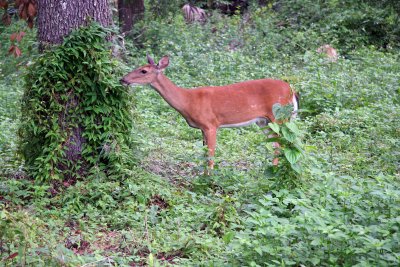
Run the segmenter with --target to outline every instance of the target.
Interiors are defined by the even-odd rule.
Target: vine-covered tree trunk
[[[112,22],[111,12],[108,0],[56,0],[58,1],[50,0],[37,0],[38,8],[37,22],[38,30],[38,39],[41,47],[43,48],[49,45],[62,43],[63,37],[69,34],[74,29],[85,24],[88,20],[90,18],[104,26],[109,26]]]
[[[37,0],[38,12],[37,21],[39,46],[41,51],[54,44],[61,44],[64,38],[73,30],[79,27],[88,25],[91,21],[95,21],[106,27],[112,25],[112,15],[108,0],[62,0],[58,1],[50,0]],[[59,98],[66,97],[64,107],[59,111],[57,122],[59,129],[64,133],[63,142],[59,145],[58,150],[63,151],[63,157],[53,168],[62,172],[64,181],[74,182],[77,178],[85,175],[89,169],[88,162],[82,158],[85,145],[87,141],[83,135],[85,129],[81,123],[77,123],[77,109],[79,109],[80,103],[84,99],[78,99],[74,92],[75,88],[64,88],[68,92],[67,97],[62,93],[54,97]],[[69,76],[74,77],[75,73],[70,73]],[[53,105],[50,100],[49,106]],[[75,63],[80,65],[80,62]]]
[[[118,0],[118,9],[119,17],[121,32],[125,33],[131,31],[134,24],[139,20],[143,18],[145,8],[144,5],[144,0]]]

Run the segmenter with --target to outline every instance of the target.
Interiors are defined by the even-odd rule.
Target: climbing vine
[[[106,41],[107,31],[97,24],[94,23],[88,27],[82,27],[73,32],[65,39],[63,44],[41,55],[29,69],[26,78],[25,90],[22,102],[22,123],[20,129],[20,150],[25,159],[27,170],[35,179],[41,181],[58,180],[72,182],[91,174],[121,177],[128,162],[132,162],[130,148],[129,136],[131,125],[131,100],[127,89],[119,84],[116,62],[111,58],[110,50]]]

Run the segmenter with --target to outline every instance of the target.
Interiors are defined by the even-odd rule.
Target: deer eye
[[[145,70],[141,70],[142,75],[143,74],[146,74],[148,72]]]

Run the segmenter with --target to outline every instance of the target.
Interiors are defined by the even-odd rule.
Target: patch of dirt
[[[169,266],[175,264],[174,261],[175,259],[184,257],[184,253],[182,251],[178,250],[177,251],[169,252],[160,252],[153,256],[161,263],[161,266]],[[137,253],[142,257],[140,258],[144,259],[139,262],[131,262],[129,265],[133,267],[147,266],[147,260],[149,257],[150,252],[146,249],[139,252]]]
[[[122,247],[123,242],[124,238],[122,234],[116,231],[109,231],[105,229],[100,230],[96,235],[96,239],[91,242],[85,239],[83,234],[79,228],[79,222],[71,220],[65,223],[65,225],[70,228],[70,231],[64,242],[65,243],[65,247],[71,250],[76,254],[81,255],[93,253],[95,250],[102,251],[106,254],[116,253],[114,252],[130,253],[130,251]]]
[[[124,253],[128,253],[130,252],[125,249],[120,247],[123,239],[124,239],[122,234],[116,231],[112,231],[102,230],[96,236],[96,241],[92,243],[92,248],[95,250],[106,251],[115,252],[119,251]]]
[[[73,233],[65,239],[65,247],[73,251],[75,254],[82,255],[87,253],[90,246],[90,243],[84,239],[80,233]]]
[[[153,206],[154,205],[159,207],[159,210],[165,209],[169,207],[168,201],[167,203],[162,197],[158,195],[155,195],[150,199],[149,206]]]
[[[86,240],[84,238],[81,231],[79,226],[79,222],[75,220],[69,220],[65,222],[65,226],[70,227],[70,231],[65,239],[64,243],[65,247],[73,251],[75,254],[82,255],[87,253],[90,247],[90,243]]]
[[[149,158],[142,162],[144,169],[152,173],[168,179],[171,183],[177,186],[184,187],[188,187],[189,183],[188,179],[196,177],[200,173],[195,163],[189,162],[170,162],[162,159],[154,158]]]
[[[227,167],[233,167],[238,170],[245,171],[246,171],[251,168],[252,168],[252,164],[250,162],[243,160],[242,160],[235,162],[231,162],[223,161],[219,163],[220,168]]]

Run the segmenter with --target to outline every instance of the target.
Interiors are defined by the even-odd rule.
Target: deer
[[[326,44],[321,46],[315,51],[318,53],[325,54],[329,62],[335,62],[337,61],[339,57],[336,49],[328,44]]]
[[[182,8],[183,13],[185,20],[187,23],[198,22],[202,23],[206,22],[207,18],[205,11],[201,8],[193,6],[189,4],[185,4]]]
[[[221,128],[242,127],[255,123],[259,126],[265,128],[269,122],[276,122],[272,109],[273,105],[277,103],[284,105],[293,104],[293,111],[292,118],[296,115],[299,105],[299,101],[298,96],[288,83],[281,80],[271,79],[264,79],[252,80],[220,86],[206,86],[189,89],[182,88],[173,83],[163,72],[169,64],[169,57],[164,55],[156,65],[151,57],[147,55],[148,64],[137,68],[127,74],[120,80],[121,84],[126,86],[133,85],[149,85],[154,88],[169,105],[182,115],[190,127],[201,129],[203,136],[203,144],[208,147],[208,168],[207,173],[214,168],[214,158],[217,142],[217,130]],[[274,143],[275,155],[280,154],[277,150],[280,144]],[[273,159],[273,165],[278,165],[278,158]]]

